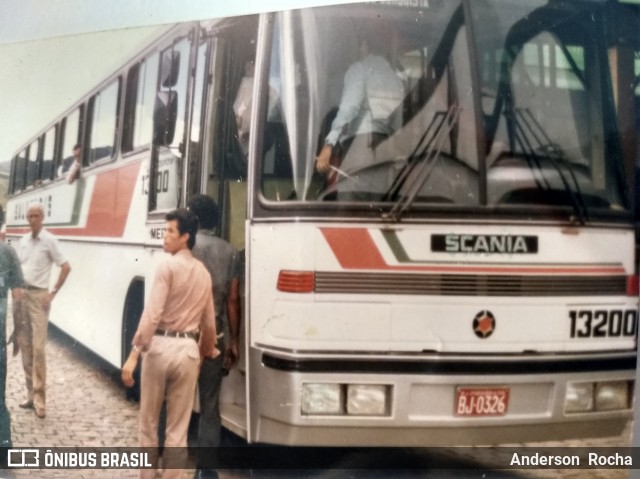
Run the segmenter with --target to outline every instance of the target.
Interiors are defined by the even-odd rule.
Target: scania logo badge
[[[473,331],[479,338],[484,339],[488,338],[494,332],[495,328],[495,318],[491,312],[487,310],[483,310],[476,315],[473,321]]]

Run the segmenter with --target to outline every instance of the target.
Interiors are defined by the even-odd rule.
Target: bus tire
[[[132,281],[128,289],[124,306],[122,328],[122,343],[121,348],[122,354],[121,361],[122,365],[127,360],[132,348],[132,341],[138,326],[139,321],[143,311],[144,305],[144,280],[140,278]],[[126,388],[126,397],[128,400],[139,401],[140,397],[140,365],[138,364],[133,376],[135,383],[131,388]]]

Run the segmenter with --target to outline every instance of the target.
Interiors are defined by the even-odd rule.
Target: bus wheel
[[[137,329],[139,321],[143,311],[144,303],[144,281],[141,279],[137,279],[130,284],[125,301],[123,316],[122,341],[121,349],[122,353],[121,363],[124,364],[130,353],[132,348],[131,343]],[[134,386],[126,389],[126,399],[131,400],[138,401],[140,397],[140,366],[139,364],[134,373]]]

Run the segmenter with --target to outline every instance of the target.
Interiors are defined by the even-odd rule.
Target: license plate
[[[505,387],[480,388],[472,387],[459,387],[456,389],[455,412],[455,416],[471,416],[475,417],[482,416],[502,416],[507,413],[509,398],[509,388]]]

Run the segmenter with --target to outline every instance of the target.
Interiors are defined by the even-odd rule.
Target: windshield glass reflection
[[[515,6],[507,0],[479,0],[470,3],[474,20],[473,39],[461,4],[457,1],[404,3],[326,7],[284,13],[276,17],[269,69],[269,101],[262,145],[260,174],[262,195],[267,201],[386,203],[385,211],[395,217],[415,205],[457,207],[498,207],[512,205],[553,205],[569,208],[582,220],[597,210],[621,210],[624,204],[614,147],[617,131],[605,127],[606,110],[613,108],[602,75],[607,72],[591,13],[568,1],[561,10],[543,1],[523,2]],[[474,48],[478,53],[478,74],[471,69]],[[481,85],[473,86],[476,75]]]

